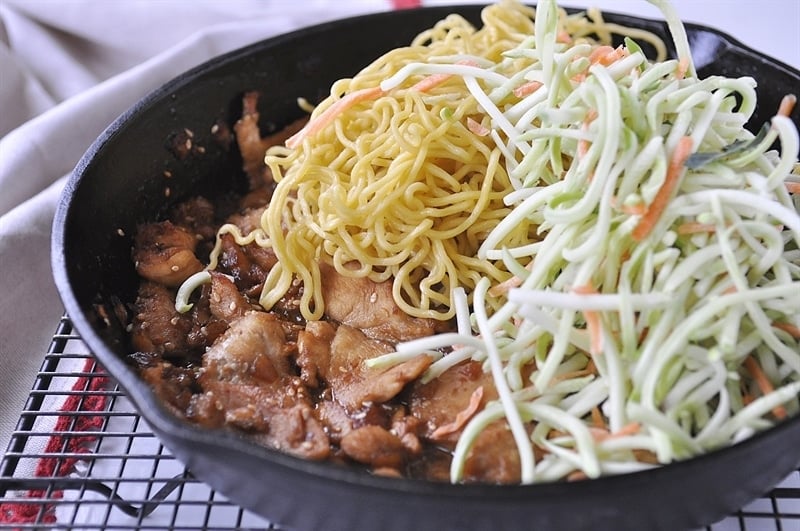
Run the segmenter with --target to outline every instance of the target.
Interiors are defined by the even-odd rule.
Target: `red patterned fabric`
[[[417,8],[422,6],[422,0],[392,0],[392,4],[395,9],[408,9]]]
[[[63,413],[85,412],[87,414],[60,414],[54,426],[54,432],[63,432],[50,437],[43,453],[54,455],[40,458],[36,466],[34,474],[38,478],[63,477],[72,472],[80,457],[61,457],[60,454],[80,454],[89,452],[89,445],[96,440],[96,436],[85,433],[99,431],[102,427],[103,415],[92,414],[106,410],[107,396],[101,393],[95,394],[90,393],[106,390],[107,378],[95,365],[93,358],[86,359],[83,372],[87,374],[78,378],[72,388],[73,394],[68,395],[59,411]],[[54,506],[50,504],[9,502],[0,505],[0,523],[11,524],[36,523],[56,523]],[[23,497],[40,500],[46,497],[59,498],[64,494],[60,491],[50,493],[40,490],[29,490]]]

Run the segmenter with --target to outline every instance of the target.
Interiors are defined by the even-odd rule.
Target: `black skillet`
[[[128,351],[125,332],[114,317],[114,303],[132,301],[137,280],[130,258],[131,236],[137,223],[158,218],[168,205],[199,193],[214,194],[244,186],[240,156],[224,136],[238,116],[243,91],[261,90],[260,109],[264,133],[300,117],[295,98],[322,99],[333,80],[353,74],[388,49],[407,44],[419,32],[455,10],[479,25],[479,8],[450,6],[370,15],[317,26],[267,40],[217,58],[182,75],[143,99],[113,123],[88,150],[70,177],[55,217],[52,246],[54,276],[61,296],[76,329],[103,366],[116,379],[165,446],[199,478],[235,502],[288,529],[353,530],[650,529],[674,530],[706,525],[719,519],[767,491],[800,464],[800,417],[795,417],[732,447],[649,471],[580,482],[522,486],[454,485],[377,477],[337,465],[306,461],[253,445],[228,433],[197,429],[169,413],[124,359]],[[773,115],[782,96],[800,88],[800,71],[758,54],[728,36],[698,25],[686,26],[700,74],[749,75],[758,80],[759,105],[751,126],[756,128]],[[607,20],[649,29],[671,42],[663,23],[608,13]],[[187,130],[194,134],[187,150]]]

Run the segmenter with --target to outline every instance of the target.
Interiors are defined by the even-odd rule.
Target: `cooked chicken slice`
[[[202,270],[203,266],[194,254],[197,244],[197,238],[189,231],[168,221],[145,224],[137,232],[134,243],[133,258],[138,274],[147,279],[171,287],[176,287],[193,274]]]
[[[328,369],[330,364],[331,344],[336,332],[335,328],[331,323],[324,321],[308,321],[304,330],[298,333],[297,347],[298,351],[296,362],[301,371],[301,379],[310,387],[315,388],[319,386],[319,378],[326,378]]]
[[[422,436],[444,447],[454,447],[466,423],[459,428],[445,431],[443,435],[435,436],[437,429],[450,424],[464,411],[468,409],[479,388],[483,390],[481,394],[483,403],[499,398],[490,373],[484,373],[479,362],[468,361],[451,368],[438,377],[425,384],[415,383],[409,393],[409,410],[423,425]],[[505,420],[500,420],[491,424],[478,435],[465,461],[464,482],[504,483],[518,483],[520,479],[520,463],[516,444]]]
[[[139,351],[157,353],[166,357],[185,356],[191,349],[188,343],[188,335],[192,327],[192,318],[187,314],[181,314],[176,311],[174,301],[174,293],[163,285],[147,281],[143,281],[140,285],[134,307],[131,332],[131,340],[134,348]]]
[[[327,458],[329,450],[329,441],[322,425],[313,413],[313,403],[300,378],[292,374],[287,356],[291,349],[287,345],[283,325],[272,315],[263,312],[251,311],[232,322],[230,328],[203,354],[203,372],[197,380],[204,392],[194,400],[191,410],[194,417],[204,418],[209,422],[222,422],[226,425],[244,431],[264,445],[313,459]],[[213,410],[225,412],[223,418],[214,415]]]
[[[376,283],[366,278],[354,278],[341,275],[331,266],[320,263],[322,297],[325,305],[325,314],[334,320],[362,330],[369,337],[393,343],[432,335],[443,325],[434,319],[423,319],[410,316],[402,311],[393,299],[391,281]]]
[[[256,442],[265,446],[311,459],[325,459],[330,451],[329,440],[322,425],[313,414],[313,405],[297,379],[285,378],[268,385],[255,385],[225,381],[204,381],[205,392],[196,396],[189,410],[190,419],[210,427],[220,427],[224,425],[242,431]]]
[[[316,408],[316,414],[322,424],[325,426],[326,432],[332,441],[338,442],[354,428],[354,420],[348,413],[344,406],[333,400],[322,399],[318,402]]]
[[[376,425],[367,425],[350,432],[341,439],[341,448],[347,456],[356,461],[370,466],[374,468],[390,468],[397,469],[402,466],[406,458],[406,450],[400,438],[384,428]]]
[[[505,420],[498,420],[486,427],[477,437],[465,461],[463,481],[468,482],[508,484],[518,484],[521,480],[520,460],[517,446],[510,429]]]
[[[276,318],[264,312],[251,311],[232,323],[230,327],[208,350],[203,356],[203,366],[205,371],[200,383],[211,380],[218,380],[237,383],[258,385],[264,383],[271,383],[290,374],[283,328]]]
[[[483,403],[498,397],[491,374],[483,372],[480,362],[467,361],[450,368],[438,377],[425,384],[417,382],[412,386],[409,395],[409,405],[410,413],[419,419],[424,427],[423,434],[424,438],[431,438],[438,428],[450,424],[468,407],[477,388],[483,387]],[[458,429],[435,439],[441,443],[455,443],[463,429]]]
[[[176,413],[183,417],[194,393],[196,375],[194,369],[176,366],[169,362],[162,359],[156,354],[148,353],[137,353],[129,358],[137,364],[144,381],[150,385],[159,399]]]
[[[216,272],[210,272],[211,280],[211,290],[209,298],[210,311],[213,316],[225,322],[230,323],[243,316],[248,310],[252,309],[249,303],[239,290],[231,279],[223,274]]]
[[[215,219],[215,212],[214,207],[210,201],[202,197],[197,196],[182,202],[175,206],[169,218],[173,223],[186,229],[199,240],[211,240],[216,236]]]
[[[420,376],[432,362],[431,357],[423,354],[387,370],[374,369],[368,368],[364,362],[393,350],[391,345],[365,336],[362,332],[348,325],[339,325],[331,345],[330,363],[326,378],[335,399],[351,411],[359,410],[368,402],[382,403],[396,396],[407,384]]]
[[[306,118],[293,123],[273,134],[262,138],[259,126],[259,113],[257,109],[259,93],[254,91],[249,91],[244,94],[242,99],[243,107],[242,117],[233,125],[239,149],[242,155],[244,170],[248,177],[251,191],[273,182],[272,176],[264,162],[265,153],[268,147],[283,143],[290,136],[301,129],[307,120]]]

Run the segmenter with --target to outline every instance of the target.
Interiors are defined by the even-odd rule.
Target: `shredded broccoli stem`
[[[491,370],[500,397],[474,416],[465,427],[454,453],[450,480],[461,481],[470,450],[488,424],[506,418],[520,453],[522,482],[549,481],[580,472],[588,477],[639,470],[653,465],[637,456],[643,452],[663,464],[740,440],[781,420],[772,411],[781,405],[790,416],[800,414],[800,339],[780,326],[800,327],[800,220],[798,195],[787,192],[786,180],[797,181],[798,131],[790,119],[778,114],[758,138],[744,128],[756,106],[755,79],[696,76],[685,30],[667,0],[648,0],[663,11],[679,58],[650,61],[629,37],[621,55],[608,64],[587,59],[599,44],[559,39],[565,21],[554,0],[538,3],[534,34],[494,65],[480,65],[492,74],[478,75],[474,66],[414,65],[414,73],[445,72],[461,77],[487,117],[514,187],[504,201],[514,209],[488,234],[477,253],[480,259],[500,260],[518,277],[516,286],[488,286],[489,279],[482,280],[471,310],[465,303],[457,309],[458,332],[397,345],[401,356],[453,347],[429,368],[425,382],[468,358],[482,362]],[[522,221],[538,223],[540,240],[514,248],[502,247],[508,233]],[[760,389],[744,361],[754,355],[774,389]],[[692,164],[669,168],[685,138],[691,139]],[[513,87],[525,81],[540,81],[541,87],[517,100],[509,97]],[[650,208],[659,208],[641,239],[631,235]],[[600,412],[607,437],[592,437],[593,412]],[[483,305],[486,292],[506,298],[502,305]],[[386,82],[384,90],[403,81],[402,71]],[[669,197],[659,199],[669,178],[675,180]],[[390,355],[371,362],[383,366],[397,362]],[[531,359],[537,364],[529,378],[522,371]],[[536,447],[545,454],[537,463],[532,454]],[[768,151],[777,139],[783,152]]]

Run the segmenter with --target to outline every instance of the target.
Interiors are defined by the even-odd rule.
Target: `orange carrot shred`
[[[777,113],[777,115],[788,117],[791,113],[797,101],[797,97],[793,94],[788,94],[783,97],[779,106]]]
[[[772,323],[772,326],[786,332],[796,339],[800,339],[800,328],[790,323],[782,322],[776,322],[778,321]]]
[[[598,63],[607,55],[614,52],[614,47],[607,45],[600,45],[593,49],[589,56],[589,59],[592,64]]]
[[[290,148],[293,149],[300,145],[305,138],[318,132],[333,122],[335,118],[348,109],[363,101],[376,99],[386,93],[379,87],[373,87],[355,91],[346,95],[331,105],[315,118],[309,122],[306,126],[293,136],[286,140],[285,145]]]
[[[467,121],[467,126],[470,131],[476,135],[480,137],[487,136],[491,131],[479,122],[468,116]]]
[[[453,422],[439,426],[431,435],[431,439],[438,439],[450,434],[454,433],[461,429],[464,425],[477,411],[481,404],[483,398],[484,390],[483,386],[478,386],[473,392],[470,398],[468,406],[457,414]]]
[[[599,408],[596,406],[591,409],[591,415],[593,427],[601,429],[607,430],[607,425],[603,416]]]
[[[644,203],[628,204],[619,204],[617,197],[611,197],[611,207],[625,214],[629,215],[633,215],[640,216],[645,214],[646,210]]]
[[[411,87],[412,89],[420,92],[426,92],[442,84],[453,76],[453,74],[432,74],[421,80]],[[471,60],[463,60],[454,63],[458,65],[477,66],[479,65]]]
[[[638,242],[644,240],[652,230],[666,207],[674,190],[678,187],[679,181],[683,173],[685,163],[692,151],[694,145],[690,136],[684,136],[679,141],[670,160],[664,182],[657,192],[652,202],[632,232],[633,239]]]
[[[579,481],[586,480],[589,478],[588,477],[584,471],[580,470],[576,470],[568,475],[566,478],[567,481]]]
[[[685,223],[678,226],[677,231],[678,234],[684,235],[708,232],[712,233],[716,231],[716,225],[712,224],[703,223],[695,222],[688,222],[690,223]]]
[[[572,38],[570,34],[565,30],[559,30],[556,37],[556,42],[563,43],[567,43],[567,44],[572,42]]]
[[[521,98],[528,95],[533,93],[543,86],[543,83],[536,81],[529,81],[517,87],[513,90],[513,93],[516,97]]]
[[[746,358],[744,362],[745,367],[754,379],[762,393],[764,395],[774,392],[774,387],[762,370],[755,358],[751,355]],[[772,411],[776,418],[782,419],[786,418],[787,413],[784,407],[779,405],[775,407]]]
[[[583,310],[583,314],[587,325],[587,330],[590,337],[590,353],[593,355],[598,355],[602,353],[603,347],[603,339],[599,312],[592,310]],[[596,290],[590,286],[574,286],[573,291],[578,294],[597,294]]]
[[[800,194],[800,182],[786,181],[785,185],[789,193],[794,194]]]
[[[593,437],[597,441],[601,441],[609,439],[617,438],[635,434],[639,432],[642,426],[637,422],[632,422],[622,427],[617,431],[612,433],[603,428],[590,427],[588,428]]]
[[[684,79],[689,67],[689,63],[686,57],[679,59],[677,68],[675,74],[676,79]]]

